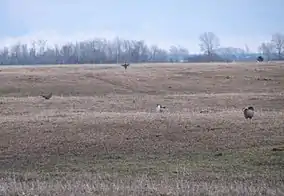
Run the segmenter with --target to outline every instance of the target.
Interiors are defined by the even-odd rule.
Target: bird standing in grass
[[[157,112],[163,112],[166,107],[159,104],[157,104],[156,109]]]
[[[51,98],[52,96],[52,92],[47,95],[41,95],[41,97],[45,98],[47,100]]]
[[[121,65],[121,66],[125,68],[125,71],[130,64],[125,62],[125,63]]]
[[[254,109],[251,105],[250,107],[244,109],[243,111],[245,119],[252,119],[252,118],[254,115]]]

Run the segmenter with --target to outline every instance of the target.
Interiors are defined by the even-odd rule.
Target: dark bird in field
[[[284,151],[284,147],[279,147],[281,148],[273,148],[272,151]]]
[[[121,65],[121,66],[125,68],[125,71],[130,64],[125,62],[125,63]]]
[[[265,59],[261,56],[258,56],[257,58],[257,62],[263,62],[264,60]]]
[[[224,154],[221,152],[217,153],[216,152],[215,156],[222,156]]]
[[[41,97],[45,98],[47,100],[51,98],[52,96],[52,91],[50,94],[46,95],[41,95]]]
[[[159,104],[157,104],[156,109],[157,112],[163,112],[166,107]]]
[[[254,109],[251,105],[250,107],[244,109],[243,111],[245,119],[252,119],[252,118],[254,115]]]

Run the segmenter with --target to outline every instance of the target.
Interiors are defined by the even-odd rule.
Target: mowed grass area
[[[95,65],[34,67],[0,67],[0,195],[156,195],[284,195],[284,150],[284,122],[284,63],[219,63],[210,64],[156,64],[132,65],[126,70],[119,66],[99,66]],[[254,106],[256,112],[253,120],[245,120],[241,109],[250,105]],[[157,103],[167,106],[165,113],[155,113],[155,107]],[[49,100],[44,100],[39,94],[53,92],[53,97]]]

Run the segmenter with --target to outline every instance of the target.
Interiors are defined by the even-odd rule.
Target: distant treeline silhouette
[[[162,49],[155,45],[148,46],[143,40],[125,40],[117,38],[113,40],[99,39],[64,44],[60,46],[56,45],[52,47],[48,46],[46,41],[41,40],[33,42],[31,46],[19,43],[14,45],[11,47],[4,47],[0,52],[0,65],[24,65],[47,64],[101,64],[122,63],[127,62],[131,63],[148,62],[175,62],[183,60],[186,61],[190,60],[192,62],[197,57],[189,57],[189,53],[186,48],[179,46],[171,46],[169,50]],[[211,61],[207,58],[204,58],[203,61]],[[217,60],[221,60],[219,56]]]
[[[60,46],[56,45],[52,47],[48,47],[46,41],[36,41],[30,46],[20,43],[13,46],[3,48],[0,53],[0,62],[2,65],[37,64],[73,64],[114,63],[130,62],[134,63],[141,62],[165,62],[169,60],[169,55],[173,55],[187,57],[188,51],[183,52],[183,48],[176,47],[172,47],[172,51],[168,51],[160,48],[157,46],[147,46],[144,41],[128,40],[116,39],[112,41],[104,39],[95,39],[93,40],[84,41],[73,43],[68,43]]]
[[[219,41],[218,37],[212,33],[208,32],[200,36],[201,46],[201,50],[205,54],[197,55],[190,55],[188,49],[179,45],[170,47],[169,50],[163,49],[155,45],[148,45],[142,40],[129,40],[117,38],[111,40],[95,38],[93,40],[89,40],[64,44],[60,45],[56,44],[53,46],[48,45],[46,40],[42,40],[34,41],[31,45],[19,43],[9,47],[0,48],[0,65],[26,65],[49,64],[111,64],[116,63],[120,64],[125,63],[162,62],[220,62],[243,61],[256,61],[259,55],[263,56],[265,60],[283,60],[284,46],[284,34],[273,34],[271,41],[262,43],[259,48],[259,53],[248,53],[241,49],[232,47],[220,48],[218,43]]]

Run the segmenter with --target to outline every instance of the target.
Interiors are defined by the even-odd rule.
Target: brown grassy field
[[[284,63],[273,63],[167,64],[160,65],[150,64],[132,65],[126,70],[119,66],[95,66],[97,65],[30,67],[4,67],[0,69],[0,195],[185,195],[284,195],[284,150],[284,106]],[[245,120],[241,109],[250,105],[254,106],[256,112],[253,120]],[[157,102],[167,107],[165,112],[161,113],[154,112]],[[39,94],[53,92],[53,97],[49,100],[44,100]],[[280,151],[272,151],[274,147]]]

